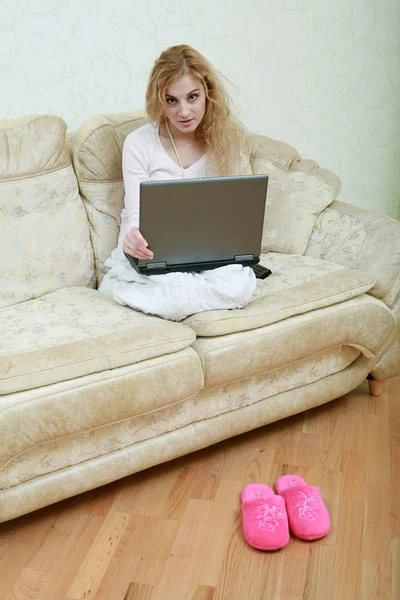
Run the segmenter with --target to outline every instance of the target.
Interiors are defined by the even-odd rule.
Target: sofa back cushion
[[[95,259],[95,268],[98,286],[107,270],[103,265],[106,260],[117,245],[122,210],[124,206],[124,188],[122,170],[122,151],[124,140],[128,134],[149,121],[143,112],[133,112],[113,115],[103,115],[93,116],[80,126],[74,136],[72,150],[75,171],[78,179],[81,195],[85,203],[91,230],[91,236]]]
[[[301,159],[296,150],[287,144],[259,135],[251,135],[250,140],[250,161],[253,174],[268,173],[269,180],[262,243],[262,252],[272,251],[290,254],[304,254],[312,231],[318,216],[334,199],[339,192],[340,184],[336,176],[328,170],[319,168],[315,162]]]
[[[60,117],[49,115],[38,115],[10,120],[0,120],[0,308],[34,298],[67,286],[93,286],[93,257],[85,208],[79,196],[77,182],[65,140],[66,125]]]

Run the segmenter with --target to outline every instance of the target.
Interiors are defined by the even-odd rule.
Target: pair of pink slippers
[[[324,536],[330,531],[330,519],[329,514],[321,496],[319,488],[309,485],[302,477],[295,475],[286,475],[279,478],[275,484],[278,495],[275,495],[271,488],[262,484],[250,484],[242,489],[242,512],[244,537],[251,546],[263,550],[276,550],[284,547],[289,542],[289,530],[298,537],[305,540],[315,540]]]

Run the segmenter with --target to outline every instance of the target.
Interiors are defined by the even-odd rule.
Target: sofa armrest
[[[370,272],[376,279],[375,285],[368,293],[384,302],[389,306],[393,304],[400,291],[400,222],[381,214],[371,212],[361,208],[339,201],[335,200],[319,216],[313,229],[305,254],[311,256],[327,260],[352,268],[356,268]]]
[[[382,356],[371,372],[372,377],[377,381],[383,381],[396,376],[400,373],[400,294],[398,294],[396,299],[392,306],[390,307],[396,321],[395,329],[382,350]]]

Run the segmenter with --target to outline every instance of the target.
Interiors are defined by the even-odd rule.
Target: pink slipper
[[[324,536],[330,531],[330,519],[328,511],[322,499],[319,488],[308,485],[306,481],[301,477],[293,474],[280,477],[276,482],[275,486],[277,491],[285,500],[289,523],[290,530],[299,538],[307,540],[314,540]]]
[[[289,540],[288,522],[284,499],[280,496],[274,494],[273,490],[268,486],[261,484],[250,484],[242,489],[242,523],[244,536],[248,543],[255,548],[263,550],[276,550],[285,546]]]

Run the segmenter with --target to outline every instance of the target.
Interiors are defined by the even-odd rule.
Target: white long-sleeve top
[[[121,222],[118,245],[122,245],[127,232],[133,227],[139,227],[140,189],[140,181],[152,181],[181,179],[182,175],[180,167],[168,154],[162,144],[159,135],[159,128],[150,124],[146,124],[132,132],[126,137],[123,147],[122,160],[122,167],[125,191],[124,202],[125,207],[121,213]],[[184,170],[185,179],[204,177],[209,173],[208,163],[206,153],[197,162]]]

